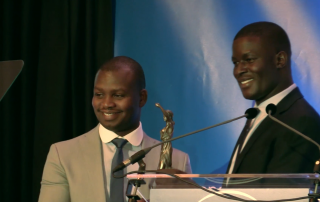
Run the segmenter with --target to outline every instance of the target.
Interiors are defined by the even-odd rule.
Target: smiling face
[[[141,108],[143,107],[146,102],[147,96],[147,92],[145,89],[141,90],[138,89],[137,80],[133,71],[129,68],[122,68],[112,71],[106,71],[100,70],[97,74],[94,86],[94,94],[92,100],[92,104],[96,116],[99,121],[105,128],[114,132],[120,136],[124,136],[136,129],[139,125]]]
[[[282,91],[280,71],[277,67],[277,58],[278,56],[274,47],[267,40],[257,36],[243,36],[234,40],[233,47],[233,51],[232,60],[234,64],[234,68],[233,72],[234,76],[238,82],[243,95],[246,99],[254,100],[259,104],[265,100]]]

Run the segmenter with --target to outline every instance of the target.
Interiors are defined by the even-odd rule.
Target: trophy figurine
[[[160,108],[163,114],[164,121],[166,122],[166,126],[160,131],[160,137],[162,141],[165,141],[171,139],[173,135],[175,121],[174,123],[173,118],[173,112],[169,110],[164,110],[160,104],[158,103],[155,104],[155,105]],[[161,145],[161,150],[159,164],[158,169],[171,169],[172,165],[172,146],[171,142],[168,142]]]

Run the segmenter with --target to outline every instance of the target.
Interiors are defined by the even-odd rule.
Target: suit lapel
[[[263,133],[267,132],[268,126],[270,126],[270,123],[271,125],[273,121],[271,119],[267,118],[265,118],[260,124],[259,126],[254,132],[251,136],[243,149],[243,150],[239,156],[234,167],[234,171],[232,172],[236,172],[240,165],[242,161],[248,152],[257,140],[257,139],[263,135]]]
[[[232,172],[234,172],[235,171],[237,166],[240,163],[238,163],[241,159],[240,160],[240,155],[238,155],[240,149],[241,149],[239,144],[241,140],[243,133],[247,133],[245,131],[247,123],[248,122],[246,122],[244,127],[236,143],[230,159],[230,162],[228,166],[227,172],[229,172],[230,168],[232,163],[231,163],[234,157],[236,150],[237,152],[237,156],[235,164]],[[243,150],[242,153],[244,152]]]
[[[262,136],[266,133],[268,132],[268,128],[275,122],[268,117],[266,117],[260,124],[259,126],[254,132],[249,139],[243,150],[240,155],[239,155],[233,170],[233,173],[237,173],[236,172],[240,165],[242,161],[255,142],[256,142],[258,138]],[[298,87],[293,90],[277,104],[277,111],[274,117],[278,119],[281,118],[281,114],[285,113],[285,111],[289,109],[297,100],[302,98],[303,96],[298,88]]]
[[[78,169],[85,169],[85,171],[88,176],[87,188],[91,190],[92,196],[93,196],[92,201],[102,202],[106,202],[105,189],[105,185],[103,176],[104,176],[103,164],[102,153],[101,141],[99,135],[99,125],[84,135],[82,139],[79,140],[81,150],[83,158],[83,168]]]
[[[160,146],[153,148],[145,157],[144,159],[143,159],[146,164],[146,168],[147,170],[156,169],[157,167],[160,155],[160,151],[159,147],[162,147]],[[156,140],[151,138],[144,133],[143,136],[144,134],[142,145],[142,149],[144,149],[152,146],[160,142]]]
[[[297,87],[290,93],[281,101],[278,103],[277,108],[277,112],[274,116],[278,118],[279,117],[287,110],[298,100],[302,98],[303,98],[303,96],[300,91],[298,87]]]

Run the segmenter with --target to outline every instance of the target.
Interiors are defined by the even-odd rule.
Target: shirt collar
[[[129,143],[134,146],[138,146],[141,144],[143,137],[143,131],[141,121],[139,124],[139,127],[125,136],[123,137],[119,136],[115,133],[114,132],[107,129],[100,124],[99,125],[99,134],[102,141],[102,142],[107,143],[111,142],[114,138],[122,138],[128,140]]]
[[[258,105],[257,106],[256,102],[254,107],[257,107],[264,112],[265,112],[265,109],[267,105],[271,103],[275,105],[276,105],[286,96],[293,90],[297,87],[296,84],[293,84],[284,90],[275,95],[268,99]]]

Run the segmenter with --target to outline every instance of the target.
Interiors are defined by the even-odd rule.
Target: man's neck
[[[293,83],[292,85],[288,86],[288,87],[269,98],[264,100],[264,101],[258,103],[257,101],[255,106],[260,107],[264,107],[269,104],[272,103],[276,105],[286,96],[294,89],[297,87],[296,84]]]
[[[282,84],[283,85],[279,85],[270,92],[269,94],[262,98],[258,100],[255,100],[255,102],[258,106],[259,105],[265,101],[275,96],[288,88],[294,84],[292,81],[291,82],[287,82]]]
[[[139,123],[138,127],[130,132],[125,134],[124,136],[120,136],[116,133],[107,129],[100,124],[99,128],[99,132],[101,139],[104,143],[108,143],[109,142],[115,138],[119,137],[123,137],[123,138],[128,140],[132,145],[136,146],[140,144],[142,140],[143,136],[143,132],[142,125],[139,121]]]

